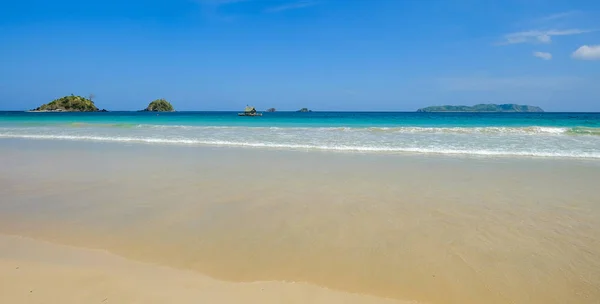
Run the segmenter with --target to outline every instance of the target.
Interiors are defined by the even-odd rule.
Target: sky
[[[179,110],[238,110],[249,104],[261,109],[295,110],[306,107],[316,110],[365,111],[412,111],[424,106],[445,104],[510,103],[537,105],[548,111],[600,111],[600,1],[593,0],[127,0],[82,1],[78,0],[0,0],[0,110],[28,110],[65,95],[94,95],[97,107],[112,110],[139,110],[156,98],[166,98]]]

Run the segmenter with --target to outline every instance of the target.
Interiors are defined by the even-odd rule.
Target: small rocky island
[[[438,106],[434,106],[418,109],[417,112],[544,112],[544,110],[539,107],[535,106],[524,105],[510,104],[479,104],[472,106],[456,106],[450,105]]]
[[[238,113],[238,116],[262,116],[262,113],[260,113],[256,111],[255,107],[251,106],[246,106],[243,113]]]
[[[297,111],[298,112],[312,112],[312,110],[310,110],[307,108],[303,108]]]
[[[175,111],[172,105],[167,100],[163,99],[158,99],[153,101],[143,110],[141,111],[158,112],[171,112]]]
[[[274,108],[270,108],[265,111],[271,113],[276,112],[276,109]]]
[[[31,112],[108,112],[105,110],[99,110],[95,105],[91,98],[86,98],[81,96],[77,96],[72,94],[72,95],[63,97],[50,102],[39,107],[35,109],[31,110]]]

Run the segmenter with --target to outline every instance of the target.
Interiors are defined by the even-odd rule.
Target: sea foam
[[[533,126],[529,127],[368,127],[363,128],[349,127],[258,127],[232,126],[205,126],[129,124],[69,124],[69,126],[61,125],[0,128],[0,138],[14,138],[29,139],[140,143],[149,144],[214,146],[330,151],[373,153],[403,153],[496,156],[575,158],[600,159],[600,129],[580,127],[572,128]]]

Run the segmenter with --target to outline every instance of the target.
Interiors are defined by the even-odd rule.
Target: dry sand
[[[16,236],[0,236],[0,303],[8,304],[29,303],[59,303],[63,304],[78,303],[250,303],[383,303],[401,303],[401,302],[362,295],[334,291],[303,283],[277,282],[236,283],[219,281],[194,272],[179,270],[132,261],[101,251],[59,245]]]

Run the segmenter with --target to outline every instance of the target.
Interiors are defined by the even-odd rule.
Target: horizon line
[[[543,112],[513,112],[491,111],[443,111],[419,112],[416,110],[310,110],[310,112],[301,112],[297,110],[278,110],[274,112],[258,111],[256,112],[273,113],[277,113],[281,112],[290,113],[312,113],[316,112],[325,113],[424,113],[428,114],[433,113],[488,113],[493,114],[504,113],[509,114],[520,113],[527,114],[534,113],[538,114],[549,113],[589,113],[600,114],[600,111],[548,111],[544,110]],[[241,112],[238,110],[187,110],[165,111],[154,111],[132,110],[106,110],[106,112],[98,111],[42,111],[20,110],[0,110],[0,112],[14,112],[37,113],[104,113],[127,112],[157,113],[170,113],[193,112],[229,112],[236,113]]]

